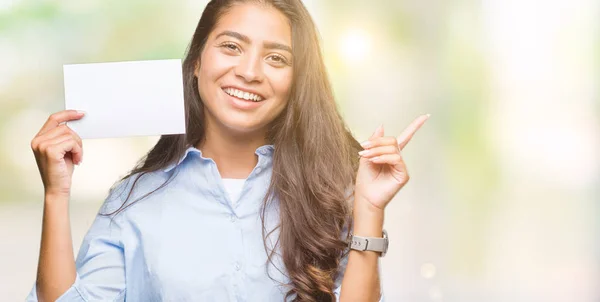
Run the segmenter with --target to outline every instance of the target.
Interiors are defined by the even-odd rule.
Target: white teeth
[[[224,91],[228,94],[236,97],[255,102],[262,101],[262,99],[260,96],[247,92],[232,88],[225,88]]]

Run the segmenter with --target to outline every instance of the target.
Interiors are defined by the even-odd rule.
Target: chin
[[[244,133],[244,134],[258,131],[264,128],[265,126],[266,125],[257,124],[250,121],[236,120],[228,120],[223,122],[224,125],[229,129],[237,133]]]

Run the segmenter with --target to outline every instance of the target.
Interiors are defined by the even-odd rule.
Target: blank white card
[[[170,60],[140,61],[82,64],[64,65],[65,108],[85,111],[86,115],[80,120],[68,122],[68,126],[72,129],[82,138],[98,138],[136,136],[143,136],[185,133],[185,120],[181,59]]]

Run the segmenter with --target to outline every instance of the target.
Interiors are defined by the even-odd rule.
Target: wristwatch
[[[385,229],[383,231],[383,238],[370,237],[366,237],[351,235],[349,243],[349,248],[352,249],[362,251],[372,251],[381,252],[380,257],[384,257],[387,252],[389,243],[388,235]]]

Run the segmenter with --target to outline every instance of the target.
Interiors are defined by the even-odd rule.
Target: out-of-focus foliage
[[[600,239],[597,219],[599,190],[600,144],[599,126],[600,116],[600,2],[592,0],[516,1],[306,0],[321,34],[323,51],[340,109],[357,138],[364,139],[382,122],[388,135],[397,135],[417,115],[430,112],[432,116],[403,152],[413,178],[387,209],[386,226],[392,238],[389,255],[381,260],[384,289],[388,301],[598,301]],[[42,187],[29,143],[50,113],[63,109],[62,64],[182,58],[206,1],[154,1],[0,0],[0,239],[0,291],[8,302],[24,298],[34,279],[39,245]],[[84,140],[84,164],[76,170],[73,182],[72,213],[74,244],[76,249],[111,184],[142,156],[157,138]]]

